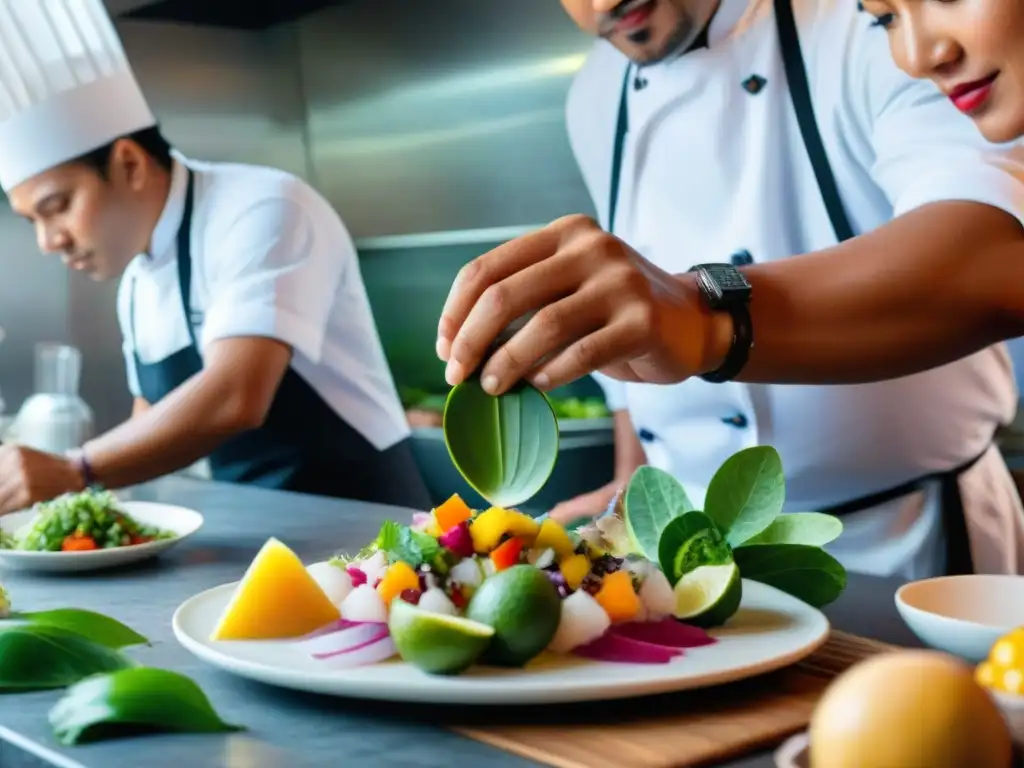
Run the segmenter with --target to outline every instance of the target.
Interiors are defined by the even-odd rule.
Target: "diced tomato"
[[[130,542],[131,545],[137,545],[147,543],[153,541],[153,537],[147,536],[136,535],[131,537]]]
[[[468,602],[460,588],[453,585],[451,588],[451,592],[450,597],[454,605],[460,610],[466,607]]]
[[[511,538],[503,543],[490,553],[490,558],[498,572],[514,565],[518,562],[520,554],[525,543],[519,538]]]
[[[62,543],[62,551],[89,551],[99,549],[94,539],[89,536],[75,534],[65,538]]]

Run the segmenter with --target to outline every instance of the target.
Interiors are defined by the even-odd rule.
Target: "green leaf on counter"
[[[32,625],[14,622],[0,627],[0,691],[9,692],[44,690],[66,687],[94,674],[117,671],[134,667],[136,663],[117,650],[56,626]]]
[[[557,419],[546,395],[524,381],[499,397],[491,396],[482,389],[479,379],[474,377],[452,388],[447,398],[443,419],[443,433],[449,454],[456,468],[471,487],[493,505],[508,508],[519,506],[537,494],[549,480],[558,457],[559,431]]]
[[[71,745],[149,731],[208,733],[224,733],[245,730],[240,726],[226,723],[216,712],[202,689],[192,679],[168,670],[139,667],[91,677],[72,686],[50,711],[49,720],[55,736],[62,744]]]
[[[675,519],[695,510],[681,484],[670,474],[649,464],[638,468],[631,477],[623,497],[624,515],[629,536],[638,553],[655,562],[659,561],[660,540],[665,527]]]
[[[725,534],[730,545],[736,547],[763,532],[781,512],[785,501],[785,478],[780,455],[771,446],[756,446],[739,451],[728,458],[717,471],[710,482],[705,500],[704,511]]]
[[[11,615],[9,620],[16,622],[26,622],[33,626],[55,627],[76,634],[101,645],[114,649],[149,644],[149,640],[117,620],[99,613],[80,609],[69,608],[48,611],[15,613]],[[5,625],[0,622],[0,629]]]
[[[743,577],[773,586],[815,607],[822,607],[836,600],[846,587],[847,575],[844,567],[832,556],[818,547],[799,544],[782,543],[745,545],[734,549],[733,555]]]
[[[747,540],[744,544],[800,544],[819,547],[827,545],[839,537],[844,529],[840,518],[825,514],[813,512],[805,513],[790,513],[780,515],[762,532]]]
[[[698,511],[691,511],[672,520],[661,533],[658,549],[658,562],[669,581],[673,586],[686,574],[698,567],[709,565],[724,565],[733,561],[733,557],[725,538],[709,517]]]

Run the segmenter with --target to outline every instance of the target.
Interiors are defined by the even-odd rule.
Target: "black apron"
[[[402,506],[426,511],[432,506],[427,488],[417,468],[408,438],[381,452],[343,420],[290,365],[280,384],[264,425],[229,438],[208,456],[213,480],[245,484],[266,488]],[[156,363],[144,364],[135,349],[134,362],[142,397],[151,404],[158,402],[204,368],[197,340],[191,302],[191,228],[194,198],[194,177],[189,173],[183,219],[177,234],[177,263],[181,299],[191,344]],[[133,341],[135,337],[135,285],[133,281],[129,309]]]
[[[774,0],[775,18],[785,72],[793,105],[801,132],[829,218],[838,242],[843,242],[855,236],[845,211],[817,125],[796,25],[790,0]],[[959,477],[977,463],[990,450],[991,444],[977,456],[953,469],[916,478],[892,488],[819,511],[838,516],[859,512],[924,489],[930,483],[939,481],[941,492],[941,506],[946,545],[946,571],[950,574],[972,573],[974,569],[970,550],[962,497],[958,482]],[[618,111],[611,172],[610,198],[608,212],[608,231],[613,232],[618,201],[625,141],[628,131],[628,95],[633,65],[628,63],[623,82]],[[706,45],[707,29],[693,47]]]

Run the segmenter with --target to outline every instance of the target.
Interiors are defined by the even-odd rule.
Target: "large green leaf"
[[[708,565],[722,565],[734,561],[729,547],[721,533],[709,517],[698,511],[691,511],[672,520],[662,531],[659,543],[659,562],[665,575],[673,586],[683,576],[698,567]]]
[[[756,446],[739,451],[728,458],[717,471],[710,482],[705,500],[704,511],[725,534],[730,545],[736,547],[763,532],[781,512],[785,499],[785,479],[780,456],[771,446]]]
[[[493,505],[501,507],[515,507],[527,501],[542,489],[552,474],[558,454],[559,432],[557,419],[546,396],[528,383],[521,383],[505,394],[495,397],[484,392],[478,378],[474,377],[454,387],[449,393],[443,419],[443,429],[446,445],[455,466],[470,486]]]
[[[623,508],[628,534],[638,553],[655,562],[659,561],[659,546],[662,532],[672,520],[695,509],[681,485],[671,474],[649,465],[645,465],[638,468],[631,477],[623,497]]]
[[[94,674],[115,671],[134,667],[135,663],[121,652],[59,627],[13,623],[0,628],[0,692],[43,690],[66,687]]]
[[[840,519],[835,516],[813,512],[781,514],[762,532],[747,540],[744,544],[801,544],[820,547],[829,544],[840,536],[843,530],[843,525]]]
[[[847,584],[847,575],[845,569],[836,559],[821,548],[799,544],[756,544],[737,547],[733,553],[742,577],[771,585],[815,607],[822,607],[832,602],[841,595]]]
[[[49,719],[57,739],[66,746],[140,731],[160,731],[210,733],[239,731],[244,729],[221,720],[203,691],[189,678],[168,670],[139,667],[91,677],[71,687],[49,712]]]
[[[67,608],[41,612],[13,613],[7,621],[14,623],[21,622],[36,626],[56,627],[81,636],[96,643],[115,649],[138,645],[149,644],[147,639],[119,621],[105,615],[81,609]],[[5,622],[0,621],[0,630],[5,626]]]

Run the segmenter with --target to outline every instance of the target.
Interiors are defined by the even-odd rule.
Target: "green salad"
[[[33,508],[36,514],[30,523],[13,536],[6,534],[0,538],[0,548],[27,551],[73,552],[115,548],[146,543],[155,540],[172,538],[177,534],[140,523],[121,509],[115,496],[107,491],[88,490],[79,493],[62,495],[51,501],[38,504]]]

